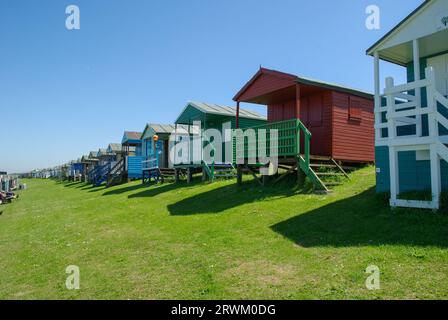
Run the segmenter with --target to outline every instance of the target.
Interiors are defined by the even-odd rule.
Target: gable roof
[[[234,101],[238,101],[239,99],[246,91],[260,76],[265,75],[269,75],[274,76],[278,78],[280,78],[286,81],[292,82],[297,79],[297,76],[292,74],[287,73],[275,70],[268,69],[266,68],[260,67],[260,68],[256,74],[242,87],[234,97],[233,99]]]
[[[338,84],[331,83],[304,77],[297,77],[297,78],[296,82],[301,84],[314,86],[324,88],[341,92],[343,92],[363,97],[367,99],[372,99],[375,97],[372,93],[365,91],[353,88],[346,86],[342,86]]]
[[[391,36],[397,32],[401,27],[426,8],[426,6],[430,4],[433,0],[423,0],[425,1],[412,12],[399,23],[376,42],[369,48],[365,51],[368,55],[372,55],[374,51],[375,48],[377,47]]]
[[[110,143],[108,147],[108,150],[111,150],[113,152],[120,152],[122,151],[122,147],[120,143]]]
[[[148,124],[148,127],[152,128],[156,134],[168,134],[172,133],[175,129],[175,125],[169,124]]]
[[[249,88],[262,76],[266,75],[278,78],[282,80],[281,88],[279,87],[273,91],[279,90],[282,88],[289,87],[295,85],[296,83],[333,90],[363,97],[369,99],[373,99],[373,94],[362,90],[356,89],[350,87],[332,83],[322,81],[300,76],[295,75],[275,70],[265,68],[261,67],[257,73],[251,78],[235,96],[233,99],[234,101],[238,101]]]
[[[107,149],[105,148],[100,148],[97,153],[97,157],[103,156],[107,155]]]
[[[221,116],[236,117],[236,107],[232,107],[200,102],[195,102],[191,101],[187,103],[187,104],[176,120],[176,124],[182,116],[186,109],[191,106],[191,107],[195,108],[201,112],[207,114],[211,114]],[[241,108],[240,107],[239,116],[241,118],[260,120],[267,120],[266,117],[257,112]]]
[[[149,129],[152,129],[156,135],[164,134],[168,134],[168,135],[172,133],[177,129],[182,129],[186,131],[188,131],[188,125],[178,124],[177,125],[173,124],[152,124],[148,123],[145,127],[145,129],[142,134],[142,139],[144,139],[146,134]]]
[[[142,135],[142,132],[130,131],[125,131],[123,136],[122,143],[127,141],[130,140],[140,140]]]

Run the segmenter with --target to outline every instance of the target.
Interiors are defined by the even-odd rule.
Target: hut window
[[[322,125],[322,114],[323,110],[322,101],[322,96],[318,95],[320,96],[314,96],[309,98],[308,112],[309,112],[308,116],[309,118],[310,126],[317,127]]]
[[[360,121],[361,121],[362,117],[362,109],[361,102],[358,100],[351,98],[349,100],[349,120]]]

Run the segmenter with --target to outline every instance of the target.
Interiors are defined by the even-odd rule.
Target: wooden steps
[[[173,180],[174,182],[176,174],[176,170],[173,168],[159,168],[160,175],[162,178],[162,182],[166,179]]]
[[[144,169],[143,172],[143,183],[149,183],[152,178],[155,182],[159,182],[163,183],[167,180],[170,180],[174,182],[176,179],[176,169],[172,168],[165,168],[153,167],[155,168]],[[179,172],[179,176],[184,178],[184,174],[183,170],[177,169]]]
[[[332,172],[316,172],[316,175],[319,176],[344,176],[345,178],[345,174],[344,173]]]
[[[310,156],[310,168],[319,179],[327,191],[330,191],[332,187],[338,186],[342,184],[349,179],[346,169],[353,170],[354,168],[345,166],[345,168],[338,163],[332,158],[328,157]]]
[[[215,164],[214,167],[215,172],[214,177],[225,178],[223,179],[231,178],[235,178],[237,174],[236,175],[236,170],[234,166],[231,164]]]
[[[124,182],[125,178],[125,159],[122,159],[118,162],[111,168],[107,178],[107,187],[120,184]]]

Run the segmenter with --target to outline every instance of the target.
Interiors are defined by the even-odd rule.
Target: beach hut
[[[117,163],[116,158],[117,160],[117,155],[113,152],[109,152],[107,148],[100,148],[97,153],[96,157],[98,160],[98,164],[96,165],[91,173],[91,182],[96,186],[98,186],[109,179],[111,170],[115,165]]]
[[[98,156],[97,158],[98,152],[96,151],[90,151],[87,159],[89,163],[87,170],[87,181],[89,182],[93,182],[93,178],[95,170],[95,168],[99,165],[99,161]]]
[[[125,131],[122,140],[121,145],[124,152],[127,156],[141,156],[142,154],[141,149],[142,151],[142,142],[141,140],[142,132],[132,131]]]
[[[115,154],[114,161],[118,161],[117,162],[124,158],[124,157],[126,153],[123,149],[121,144],[119,143],[110,143],[108,146],[107,151],[106,149],[107,154]]]
[[[269,123],[265,126],[257,128],[267,130],[278,129],[278,158],[279,166],[284,167],[289,172],[296,172],[301,180],[307,175],[317,188],[328,192],[330,185],[340,184],[333,179],[326,179],[333,182],[323,183],[326,177],[342,176],[347,177],[346,170],[360,163],[370,163],[374,161],[374,135],[373,124],[374,120],[373,95],[369,93],[344,86],[316,80],[265,68],[260,68],[256,74],[249,80],[233,98],[236,103],[237,115],[237,127],[242,128],[240,103],[249,103],[267,106],[267,118]],[[252,172],[265,164],[257,163],[253,166],[248,164],[247,153],[247,142],[239,148],[244,151],[236,155],[244,165],[239,166],[239,179],[243,169]]]
[[[222,150],[220,159],[218,155],[209,160],[202,153],[200,161],[193,161],[193,157],[190,156],[187,162],[179,163],[175,160],[175,169],[184,170],[187,172],[187,178],[190,182],[193,173],[202,172],[203,181],[208,177],[211,181],[216,177],[234,177],[234,168],[233,164],[231,130],[237,128],[237,108],[200,102],[189,102],[185,107],[178,117],[175,123],[177,130],[180,125],[184,125],[189,129],[184,130],[190,138],[196,134],[194,131],[199,131],[198,126],[200,127],[202,140],[201,144],[203,147],[209,145],[214,149],[220,148]],[[254,111],[244,109],[240,109],[239,122],[239,126],[243,128],[263,125],[267,123],[266,117]],[[203,134],[209,129],[213,129],[219,131],[222,137],[222,145],[214,145],[210,137],[207,137]],[[179,141],[176,140],[175,149]],[[175,154],[179,155],[176,149]],[[181,140],[183,135],[180,135]]]
[[[116,161],[116,154],[112,152],[108,152],[108,149],[106,148],[100,148],[97,153],[97,157],[99,161],[99,165],[102,165],[109,164]]]
[[[110,145],[111,149],[109,151],[116,153],[116,161],[110,170],[107,181],[107,186],[118,184],[133,179],[140,179],[142,176],[142,161],[143,159],[141,155],[141,133],[133,131],[125,131],[122,140],[121,144],[116,144]]]
[[[7,174],[6,172],[1,172],[0,175],[0,191],[5,192],[9,192],[10,190],[10,178]]]
[[[378,41],[367,50],[367,54],[374,57],[375,111],[375,144],[377,192],[390,192],[390,205],[394,207],[406,207],[439,209],[442,189],[448,188],[448,47],[448,0],[430,0],[423,3]],[[390,77],[385,79],[385,87],[383,88],[380,74],[381,60],[403,67],[403,72],[407,77],[407,83],[398,84]],[[421,192],[431,195],[426,201],[417,200],[411,196]]]
[[[142,134],[142,153],[143,157],[142,178],[143,183],[150,182],[152,178],[156,181],[161,181],[162,183],[167,179],[176,180],[176,172],[170,155],[170,151],[174,144],[174,142],[170,142],[170,135],[175,132],[176,126],[168,124],[147,124]],[[180,128],[187,130],[187,126],[179,125]],[[179,169],[179,173],[183,171]]]
[[[81,181],[85,170],[85,165],[80,158],[77,160],[73,161],[70,163],[69,176],[69,181]],[[51,177],[51,170],[45,170],[49,173],[49,177]]]
[[[142,139],[141,141],[142,132],[131,131],[124,132],[121,145],[123,150],[126,157],[125,162],[125,179],[142,179],[142,163],[143,159],[142,154]]]
[[[81,159],[81,161],[84,165],[82,176],[83,174],[83,176],[82,180],[87,182],[88,180],[89,182],[89,173],[93,170],[95,166],[98,162],[98,160],[96,157],[96,153],[92,152],[91,151],[88,155],[84,155]]]

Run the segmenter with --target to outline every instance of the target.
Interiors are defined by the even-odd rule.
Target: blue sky
[[[232,97],[257,70],[260,66],[373,91],[372,59],[364,54],[366,49],[420,4],[422,0],[221,0],[39,0],[0,0],[0,130],[1,134],[0,171],[19,172],[61,164],[113,142],[120,142],[124,130],[143,130],[146,123],[172,123],[188,100],[193,100],[233,106]],[[371,31],[365,28],[365,9],[372,3],[381,8],[381,30]],[[81,29],[70,31],[65,28],[66,7],[72,4],[79,6],[81,14]],[[384,63],[382,67],[382,78],[393,76],[404,82],[404,70]],[[265,108],[246,106],[264,112]]]

